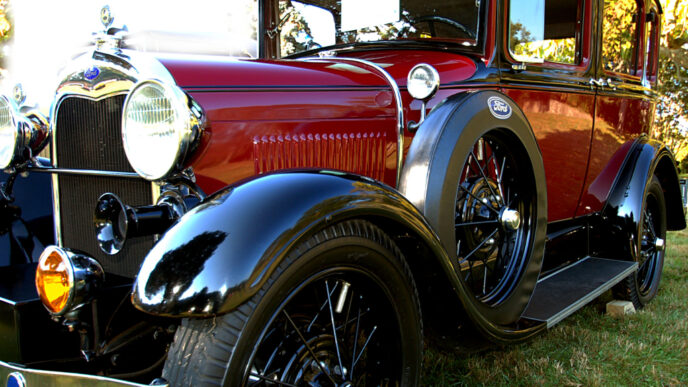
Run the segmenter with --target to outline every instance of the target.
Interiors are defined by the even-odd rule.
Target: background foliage
[[[658,91],[661,97],[658,105],[653,136],[658,139],[665,142],[674,152],[677,159],[680,163],[683,174],[688,172],[688,0],[660,0],[664,11],[661,36],[659,84]]]
[[[11,39],[13,30],[12,25],[10,13],[9,0],[0,0],[0,71],[5,67],[5,61],[4,48],[7,42]]]

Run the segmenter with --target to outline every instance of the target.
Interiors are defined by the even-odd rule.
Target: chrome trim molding
[[[32,172],[36,172],[56,174],[75,175],[98,176],[114,177],[131,178],[141,178],[137,173],[131,172],[101,171],[103,170],[88,170],[74,169],[46,167],[36,167],[34,166],[27,169]]]
[[[0,380],[7,380],[11,373],[19,373],[25,380],[27,386],[73,386],[102,387],[123,386],[138,387],[151,386],[146,384],[141,384],[102,376],[83,374],[41,370],[26,368],[0,361]],[[169,384],[159,384],[160,387],[169,386]]]
[[[402,99],[400,89],[393,77],[385,70],[381,66],[370,61],[356,58],[334,57],[322,56],[318,58],[304,58],[303,61],[320,61],[347,62],[361,64],[368,66],[372,68],[385,78],[393,92],[396,104],[397,116],[397,160],[396,183],[397,189],[400,182],[402,166],[403,166],[404,140],[404,130],[405,126]]]
[[[59,246],[63,246],[62,241],[61,223],[59,193],[59,180],[57,174],[52,174],[52,178],[53,212],[54,231],[55,243]]]

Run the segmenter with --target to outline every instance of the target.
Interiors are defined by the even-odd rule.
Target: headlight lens
[[[138,174],[149,180],[157,180],[168,176],[181,163],[190,145],[196,138],[201,127],[201,119],[200,108],[190,109],[192,102],[178,87],[163,84],[157,81],[145,81],[134,88],[125,102],[123,113],[122,135],[125,152],[131,165]]]
[[[418,64],[409,72],[407,80],[407,88],[409,93],[413,98],[421,100],[427,100],[433,96],[438,90],[440,83],[439,74],[433,67],[427,64]]]
[[[0,95],[0,169],[4,169],[10,166],[15,153],[17,140],[18,131],[15,118],[14,117],[10,103],[6,97]]]

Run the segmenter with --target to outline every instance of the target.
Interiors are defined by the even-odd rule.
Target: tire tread
[[[297,246],[281,263],[254,296],[235,310],[226,314],[206,319],[184,319],[175,334],[163,371],[163,377],[169,381],[171,386],[221,386],[226,372],[238,341],[250,317],[268,290],[285,270],[297,259],[307,251],[330,240],[352,236],[369,239],[391,252],[402,270],[403,275],[411,286],[413,294],[413,301],[418,316],[422,316],[418,291],[413,279],[411,269],[399,248],[381,229],[368,221],[358,220],[349,220],[324,229]],[[420,330],[419,348],[423,348],[422,338],[423,332],[422,318],[419,318]]]

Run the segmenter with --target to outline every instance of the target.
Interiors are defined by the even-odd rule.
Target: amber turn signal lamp
[[[42,302],[49,312],[54,315],[59,316],[76,309],[90,302],[97,294],[102,285],[104,276],[103,269],[97,261],[83,253],[56,246],[48,246],[40,256],[35,278],[36,288]]]
[[[41,300],[45,307],[53,314],[60,314],[65,311],[73,289],[74,277],[72,266],[66,254],[62,251],[54,246],[50,246],[44,250],[40,257],[35,277],[36,287]]]

